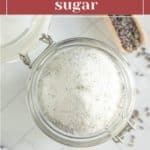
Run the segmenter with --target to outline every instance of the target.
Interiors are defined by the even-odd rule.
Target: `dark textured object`
[[[112,15],[111,17],[110,15],[110,18],[115,29],[121,41],[122,46],[125,50],[130,51],[132,51],[138,48],[140,44],[140,34],[136,25],[134,21],[133,22],[133,18],[129,16],[125,16],[121,17],[121,16]]]

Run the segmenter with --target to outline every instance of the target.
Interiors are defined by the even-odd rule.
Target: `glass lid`
[[[41,33],[49,31],[48,30],[49,23],[50,19],[50,16],[43,16],[37,15],[39,16],[29,15],[23,15],[25,16],[15,15],[7,16],[1,15],[0,18],[0,22],[1,28],[0,26],[1,31],[0,38],[0,47],[1,55],[0,60],[3,61],[9,61],[17,58],[20,51],[24,49],[29,49],[34,47],[38,41],[38,39]]]
[[[17,16],[1,16],[2,29],[1,34],[1,40],[0,38],[2,46],[5,46],[10,44],[13,43],[18,40],[22,37],[28,32],[31,27],[33,22],[34,16],[21,16],[15,15]]]

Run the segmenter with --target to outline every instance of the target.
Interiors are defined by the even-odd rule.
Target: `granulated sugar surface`
[[[64,51],[55,57],[53,59],[45,68],[43,75],[39,83],[39,100],[40,104],[45,116],[57,127],[62,130],[68,133],[75,135],[83,136],[96,133],[97,132],[102,131],[115,115],[117,115],[117,108],[121,99],[122,89],[122,83],[118,72],[114,63],[110,57],[103,52],[92,48],[87,47],[87,48],[80,47],[69,50]]]

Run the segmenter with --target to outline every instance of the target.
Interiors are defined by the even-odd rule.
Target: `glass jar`
[[[130,119],[134,108],[135,102],[135,89],[131,73],[127,62],[121,53],[118,52],[118,50],[111,47],[100,41],[94,39],[86,38],[73,38],[62,41],[57,43],[53,42],[50,36],[44,35],[40,38],[43,43],[43,46],[41,46],[41,50],[36,50],[33,52],[26,52],[20,53],[20,57],[24,62],[26,64],[31,68],[31,74],[29,79],[28,90],[28,97],[27,97],[29,109],[38,127],[47,135],[53,139],[61,143],[72,146],[79,147],[86,147],[96,145],[104,142],[112,138],[116,142],[121,142],[121,138],[118,135],[123,131],[124,131],[127,126],[132,126]],[[71,134],[65,132],[60,129],[54,125],[51,121],[47,119],[42,110],[39,102],[38,91],[38,87],[39,81],[42,76],[42,72],[48,62],[52,60],[54,55],[59,55],[60,52],[66,49],[69,51],[74,47],[76,48],[81,47],[85,48],[89,47],[90,48],[94,48],[100,51],[102,51],[111,58],[117,67],[118,71],[120,74],[123,85],[124,85],[122,94],[123,96],[118,105],[116,114],[103,130],[88,136],[75,136]]]

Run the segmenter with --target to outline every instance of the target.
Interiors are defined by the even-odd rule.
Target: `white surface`
[[[6,64],[1,64],[1,72],[2,100],[1,110],[2,140],[2,144],[8,147],[8,150],[131,150],[150,150],[150,141],[149,143],[150,135],[150,119],[145,118],[145,131],[136,130],[135,132],[137,136],[136,145],[135,147],[131,148],[120,145],[117,145],[111,141],[104,144],[89,148],[78,148],[78,149],[65,146],[57,143],[43,134],[35,125],[27,108],[25,98],[26,93],[25,89],[27,77],[30,71],[30,70],[19,61],[13,61]],[[59,40],[75,36],[85,36],[100,39],[100,36],[104,38],[101,40],[107,40],[106,36],[102,36],[104,32],[100,25],[100,21],[99,17],[66,17],[58,16],[53,18],[51,28],[50,30],[54,39]],[[127,56],[129,61],[131,65],[132,70],[137,71],[144,73],[144,77],[135,77],[137,89],[139,89],[140,93],[137,97],[136,107],[142,110],[144,106],[150,105],[150,69],[148,71],[146,68],[146,63],[144,59],[135,57],[135,53],[134,53]],[[150,15],[145,17],[140,17],[141,22],[146,32],[148,39],[146,44],[150,53],[150,31],[148,31],[150,24]]]

